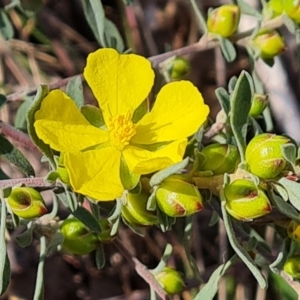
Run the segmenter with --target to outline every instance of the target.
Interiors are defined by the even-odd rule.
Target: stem
[[[15,141],[19,142],[20,143],[27,148],[39,154],[41,154],[41,153],[37,147],[35,146],[31,140],[28,135],[23,132],[19,130],[18,130],[12,126],[1,121],[0,122],[0,131],[3,135],[11,138]]]
[[[38,186],[45,187],[52,186],[42,177],[37,177],[35,178],[22,178],[16,179],[0,180],[0,188],[12,187],[18,184],[24,184],[27,186]]]

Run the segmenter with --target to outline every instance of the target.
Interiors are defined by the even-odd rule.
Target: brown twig
[[[33,143],[27,134],[19,130],[8,124],[1,121],[0,122],[0,131],[3,135],[11,138],[15,141],[18,142],[24,146],[32,151],[33,151],[38,154],[42,154],[41,153],[39,150]]]
[[[22,178],[14,179],[0,180],[0,188],[12,187],[18,184],[24,184],[27,186],[31,186],[35,187],[39,186],[40,187],[51,186],[51,184],[47,182],[44,178],[45,177],[38,177],[34,178]]]
[[[124,247],[122,243],[118,240],[117,239],[113,241],[115,245],[129,262],[133,263],[135,269],[138,274],[151,286],[161,299],[165,300],[169,300],[171,299],[163,289],[152,274],[145,265],[144,265],[135,257],[129,252],[127,248]]]

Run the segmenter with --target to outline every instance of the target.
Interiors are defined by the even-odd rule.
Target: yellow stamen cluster
[[[110,131],[110,141],[113,146],[120,150],[123,150],[125,146],[129,144],[131,138],[135,135],[136,131],[136,126],[131,120],[131,115],[129,112],[125,115],[119,115],[111,117],[109,121],[108,127]]]

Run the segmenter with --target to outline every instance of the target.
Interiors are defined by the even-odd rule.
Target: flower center
[[[136,131],[136,126],[131,120],[131,115],[129,112],[125,115],[120,115],[114,116],[110,118],[108,126],[110,131],[110,141],[113,146],[120,150],[123,150],[125,146],[129,144],[131,138],[135,135]]]

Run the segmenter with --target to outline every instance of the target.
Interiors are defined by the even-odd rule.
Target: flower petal
[[[89,55],[87,60],[87,64],[84,70],[84,76],[98,101],[99,105],[103,112],[103,116],[108,126],[109,116],[126,115],[128,111],[131,113],[145,100],[149,93],[154,81],[154,72],[149,61],[143,57],[133,54],[120,55],[115,49],[100,49]]]
[[[75,191],[99,201],[106,201],[113,200],[121,196],[124,190],[120,180],[120,166],[121,152],[112,147],[103,148],[84,152],[74,153],[66,153],[64,157],[64,162],[70,178],[71,185]]]
[[[187,139],[182,139],[171,143],[160,149],[156,151],[150,151],[140,148],[134,146],[130,146],[124,149],[122,153],[127,164],[129,169],[136,174],[147,174],[163,169],[181,161],[183,157],[187,143]]]
[[[102,129],[92,126],[79,111],[73,100],[60,90],[53,90],[42,101],[40,109],[36,112],[35,117],[36,120],[34,124],[38,137],[46,143],[50,145],[50,147],[58,151],[64,152],[71,151],[77,151],[106,142],[108,139],[108,133]]]
[[[153,109],[140,120],[137,124],[136,133],[132,140],[133,143],[142,144],[150,144],[159,142],[170,141],[184,138],[194,134],[205,121],[209,113],[209,107],[205,105],[201,94],[195,86],[190,81],[180,81],[178,82],[173,82],[165,85],[158,94]]]

